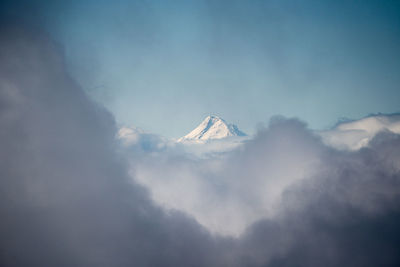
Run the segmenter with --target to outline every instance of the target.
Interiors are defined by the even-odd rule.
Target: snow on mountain
[[[221,118],[217,116],[210,115],[203,120],[197,127],[188,134],[178,140],[178,142],[188,141],[191,142],[202,142],[210,140],[221,139],[228,137],[233,137],[237,136],[239,137],[246,136],[246,134],[239,130],[237,126],[233,124],[229,124]]]
[[[193,130],[188,134],[178,139],[169,139],[155,134],[147,133],[140,129],[135,127],[121,127],[116,136],[125,146],[146,151],[162,151],[166,149],[172,149],[195,155],[201,157],[207,157],[226,153],[239,147],[247,141],[252,138],[239,130],[237,126],[229,123],[217,116],[208,116]],[[390,115],[378,114],[373,115],[357,120],[348,121],[338,123],[333,129],[320,131],[316,130],[315,133],[321,136],[322,140],[325,144],[341,150],[356,150],[368,146],[369,142],[380,132],[385,131],[400,134],[400,114],[392,114]]]
[[[198,127],[185,136],[179,139],[171,139],[155,134],[148,133],[139,128],[126,126],[121,127],[116,135],[117,140],[119,140],[124,147],[136,151],[143,151],[153,153],[162,152],[167,150],[171,153],[178,154],[180,153],[187,154],[200,158],[208,158],[222,155],[228,152],[238,148],[246,142],[250,137],[238,129],[237,125],[229,124],[221,118],[216,116],[208,116]]]
[[[336,127],[331,130],[319,132],[325,144],[332,146],[339,149],[352,150],[357,150],[368,145],[376,134],[382,131],[388,131],[393,133],[400,134],[400,114],[384,115],[381,114],[377,115],[373,115],[357,120],[339,123]]]

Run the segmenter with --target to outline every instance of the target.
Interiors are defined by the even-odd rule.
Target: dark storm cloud
[[[341,152],[327,147],[298,120],[276,119],[268,128],[264,129],[240,151],[232,155],[227,162],[226,172],[216,174],[229,176],[250,190],[255,186],[263,191],[263,177],[271,188],[279,183],[281,170],[297,170],[298,159],[308,160],[318,156],[318,165],[305,177],[296,179],[281,192],[282,200],[275,215],[252,224],[239,238],[224,238],[212,235],[187,215],[177,211],[165,212],[151,201],[145,188],[132,183],[125,164],[115,152],[115,124],[111,115],[103,108],[90,100],[66,72],[63,57],[59,47],[41,32],[13,27],[1,27],[0,39],[0,266],[259,266],[398,266],[400,262],[399,204],[400,186],[400,139],[398,135],[384,133],[374,138],[370,147],[354,152]],[[276,177],[268,176],[270,168],[274,169]],[[226,225],[233,223],[226,218]]]
[[[210,236],[192,220],[177,212],[169,215],[163,213],[151,203],[144,188],[129,183],[124,166],[113,152],[115,128],[112,116],[101,107],[91,101],[66,73],[63,58],[57,46],[42,33],[15,28],[1,28],[0,51],[0,148],[0,218],[0,266],[131,266],[212,266],[216,251]]]
[[[400,263],[399,252],[400,232],[398,226],[400,219],[399,207],[400,195],[400,175],[399,154],[400,139],[399,135],[383,134],[374,139],[372,147],[353,153],[347,153],[331,151],[324,155],[325,167],[309,180],[286,190],[284,203],[285,209],[276,221],[264,221],[254,225],[242,240],[246,252],[254,257],[250,266],[255,266],[269,258],[272,266],[396,266]],[[275,245],[267,252],[262,248],[267,244],[271,244],[271,236]],[[245,266],[250,257],[246,257]]]

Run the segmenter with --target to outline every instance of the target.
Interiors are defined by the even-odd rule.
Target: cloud
[[[164,207],[181,210],[192,215],[203,225],[215,233],[238,236],[245,231],[246,227],[263,218],[268,218],[274,215],[280,202],[283,191],[290,185],[311,175],[311,169],[320,163],[320,155],[324,149],[320,144],[318,137],[310,133],[301,122],[294,120],[277,120],[267,129],[263,129],[252,140],[248,140],[229,153],[219,154],[215,153],[207,157],[197,157],[190,153],[179,153],[175,150],[165,151],[159,153],[143,154],[140,158],[134,157],[131,163],[131,173],[135,180],[150,189],[153,199]],[[231,222],[226,225],[226,220]]]
[[[399,222],[400,178],[399,152],[400,136],[388,133],[378,134],[372,141],[370,148],[365,148],[355,152],[328,151],[322,158],[324,163],[320,169],[306,181],[292,186],[286,190],[283,196],[283,204],[284,208],[278,218],[271,220],[265,220],[253,225],[242,239],[248,253],[254,256],[251,260],[255,266],[269,258],[271,266],[375,266],[379,265],[396,266],[400,260],[397,251],[400,239],[400,233],[397,226]],[[274,241],[274,247],[266,254],[265,246],[271,243],[271,237]]]
[[[67,74],[60,48],[41,32],[14,27],[1,28],[0,53],[0,150],[0,232],[2,237],[0,241],[0,266],[190,266],[214,266],[216,250],[211,236],[193,220],[179,212],[165,213],[152,203],[143,187],[133,184],[127,174],[125,164],[116,153],[115,124],[111,115],[102,107],[92,102]]]
[[[253,140],[246,143],[242,148],[222,157],[204,159],[193,159],[189,157],[172,157],[165,153],[136,161],[134,165],[135,179],[144,184],[150,189],[154,200],[168,209],[178,209],[192,215],[202,224],[212,232],[236,237],[236,266],[373,266],[380,265],[395,266],[399,261],[397,250],[400,240],[400,233],[397,226],[399,222],[400,180],[400,136],[391,132],[379,132],[371,140],[368,146],[356,151],[338,150],[325,144],[319,134],[308,129],[305,124],[295,119],[275,118],[267,128],[260,130]]]
[[[210,157],[194,157],[192,153],[179,153],[173,149],[150,155],[142,154],[142,156],[131,161],[131,173],[135,180],[149,188],[154,200],[165,207],[184,211],[192,215],[203,225],[213,232],[228,235],[239,236],[253,223],[264,218],[274,218],[282,208],[282,198],[286,190],[296,184],[308,181],[313,177],[332,165],[332,159],[331,154],[337,154],[341,157],[348,157],[345,150],[341,152],[335,149],[343,149],[337,143],[328,145],[326,133],[308,130],[305,124],[295,119],[278,118],[273,119],[268,127],[260,130],[252,140],[248,140],[234,150],[224,154],[213,153]],[[398,121],[396,116],[380,116],[341,124],[329,133],[331,139],[333,136],[344,143],[350,139],[339,139],[342,129],[352,127],[351,132],[346,132],[348,138],[352,133],[354,127],[370,129],[374,125],[374,131],[370,133],[367,145],[374,141],[373,137],[381,131],[388,129],[396,130],[395,126]],[[385,128],[376,122],[391,122]],[[353,135],[353,140],[357,139],[359,135]],[[231,221],[227,226],[226,220]]]
[[[116,137],[125,147],[129,147],[135,151],[139,150],[143,152],[146,151],[148,152],[153,151],[161,151],[166,149],[170,146],[172,146],[175,144],[167,139],[162,137],[155,134],[148,133],[141,129],[136,127],[130,127],[124,126],[119,129]]]
[[[2,26],[0,37],[0,234],[0,266],[256,266],[398,266],[400,261],[398,250],[400,243],[399,223],[400,167],[400,136],[390,132],[379,133],[372,138],[368,146],[356,151],[341,151],[325,145],[320,137],[299,120],[281,118],[275,119],[252,139],[236,150],[218,157],[198,158],[176,148],[153,150],[140,144],[143,140],[151,143],[153,139],[141,139],[126,151],[122,151],[115,139],[116,128],[112,115],[103,108],[90,100],[66,72],[61,48],[40,31]],[[126,155],[132,156],[129,165],[123,160]],[[220,232],[236,237],[221,237]]]
[[[368,116],[359,120],[356,120],[338,123],[333,129],[325,131],[320,131],[319,133],[322,137],[325,143],[336,148],[346,150],[357,150],[363,147],[368,146],[373,137],[380,132],[387,131],[400,134],[400,114],[390,114],[388,115],[380,114]]]

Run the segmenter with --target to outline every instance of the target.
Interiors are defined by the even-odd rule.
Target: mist
[[[398,227],[400,220],[400,136],[390,132],[379,133],[371,141],[369,146],[355,151],[342,151],[328,146],[299,119],[278,118],[273,120],[242,147],[214,160],[194,158],[174,148],[167,148],[157,152],[134,148],[125,152],[116,139],[117,129],[114,117],[106,108],[91,99],[67,71],[62,47],[41,30],[28,27],[2,24],[0,38],[0,190],[0,266],[255,266],[399,266],[400,233]],[[158,138],[146,138],[149,144]]]
[[[125,164],[115,152],[115,123],[111,114],[102,107],[90,100],[80,87],[66,73],[62,54],[59,47],[40,31],[33,31],[17,27],[3,27],[1,37],[0,65],[1,101],[1,210],[1,266],[8,266],[174,266],[179,265],[212,266],[215,261],[214,242],[210,235],[192,219],[178,211],[167,215],[151,202],[145,188],[132,184],[128,178]]]

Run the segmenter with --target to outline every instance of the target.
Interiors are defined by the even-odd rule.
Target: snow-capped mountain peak
[[[246,136],[246,134],[239,130],[237,126],[233,124],[229,124],[224,120],[218,116],[210,115],[205,118],[200,124],[200,125],[193,130],[188,134],[178,140],[179,141],[203,141],[215,139],[220,139],[228,137],[237,136]]]

